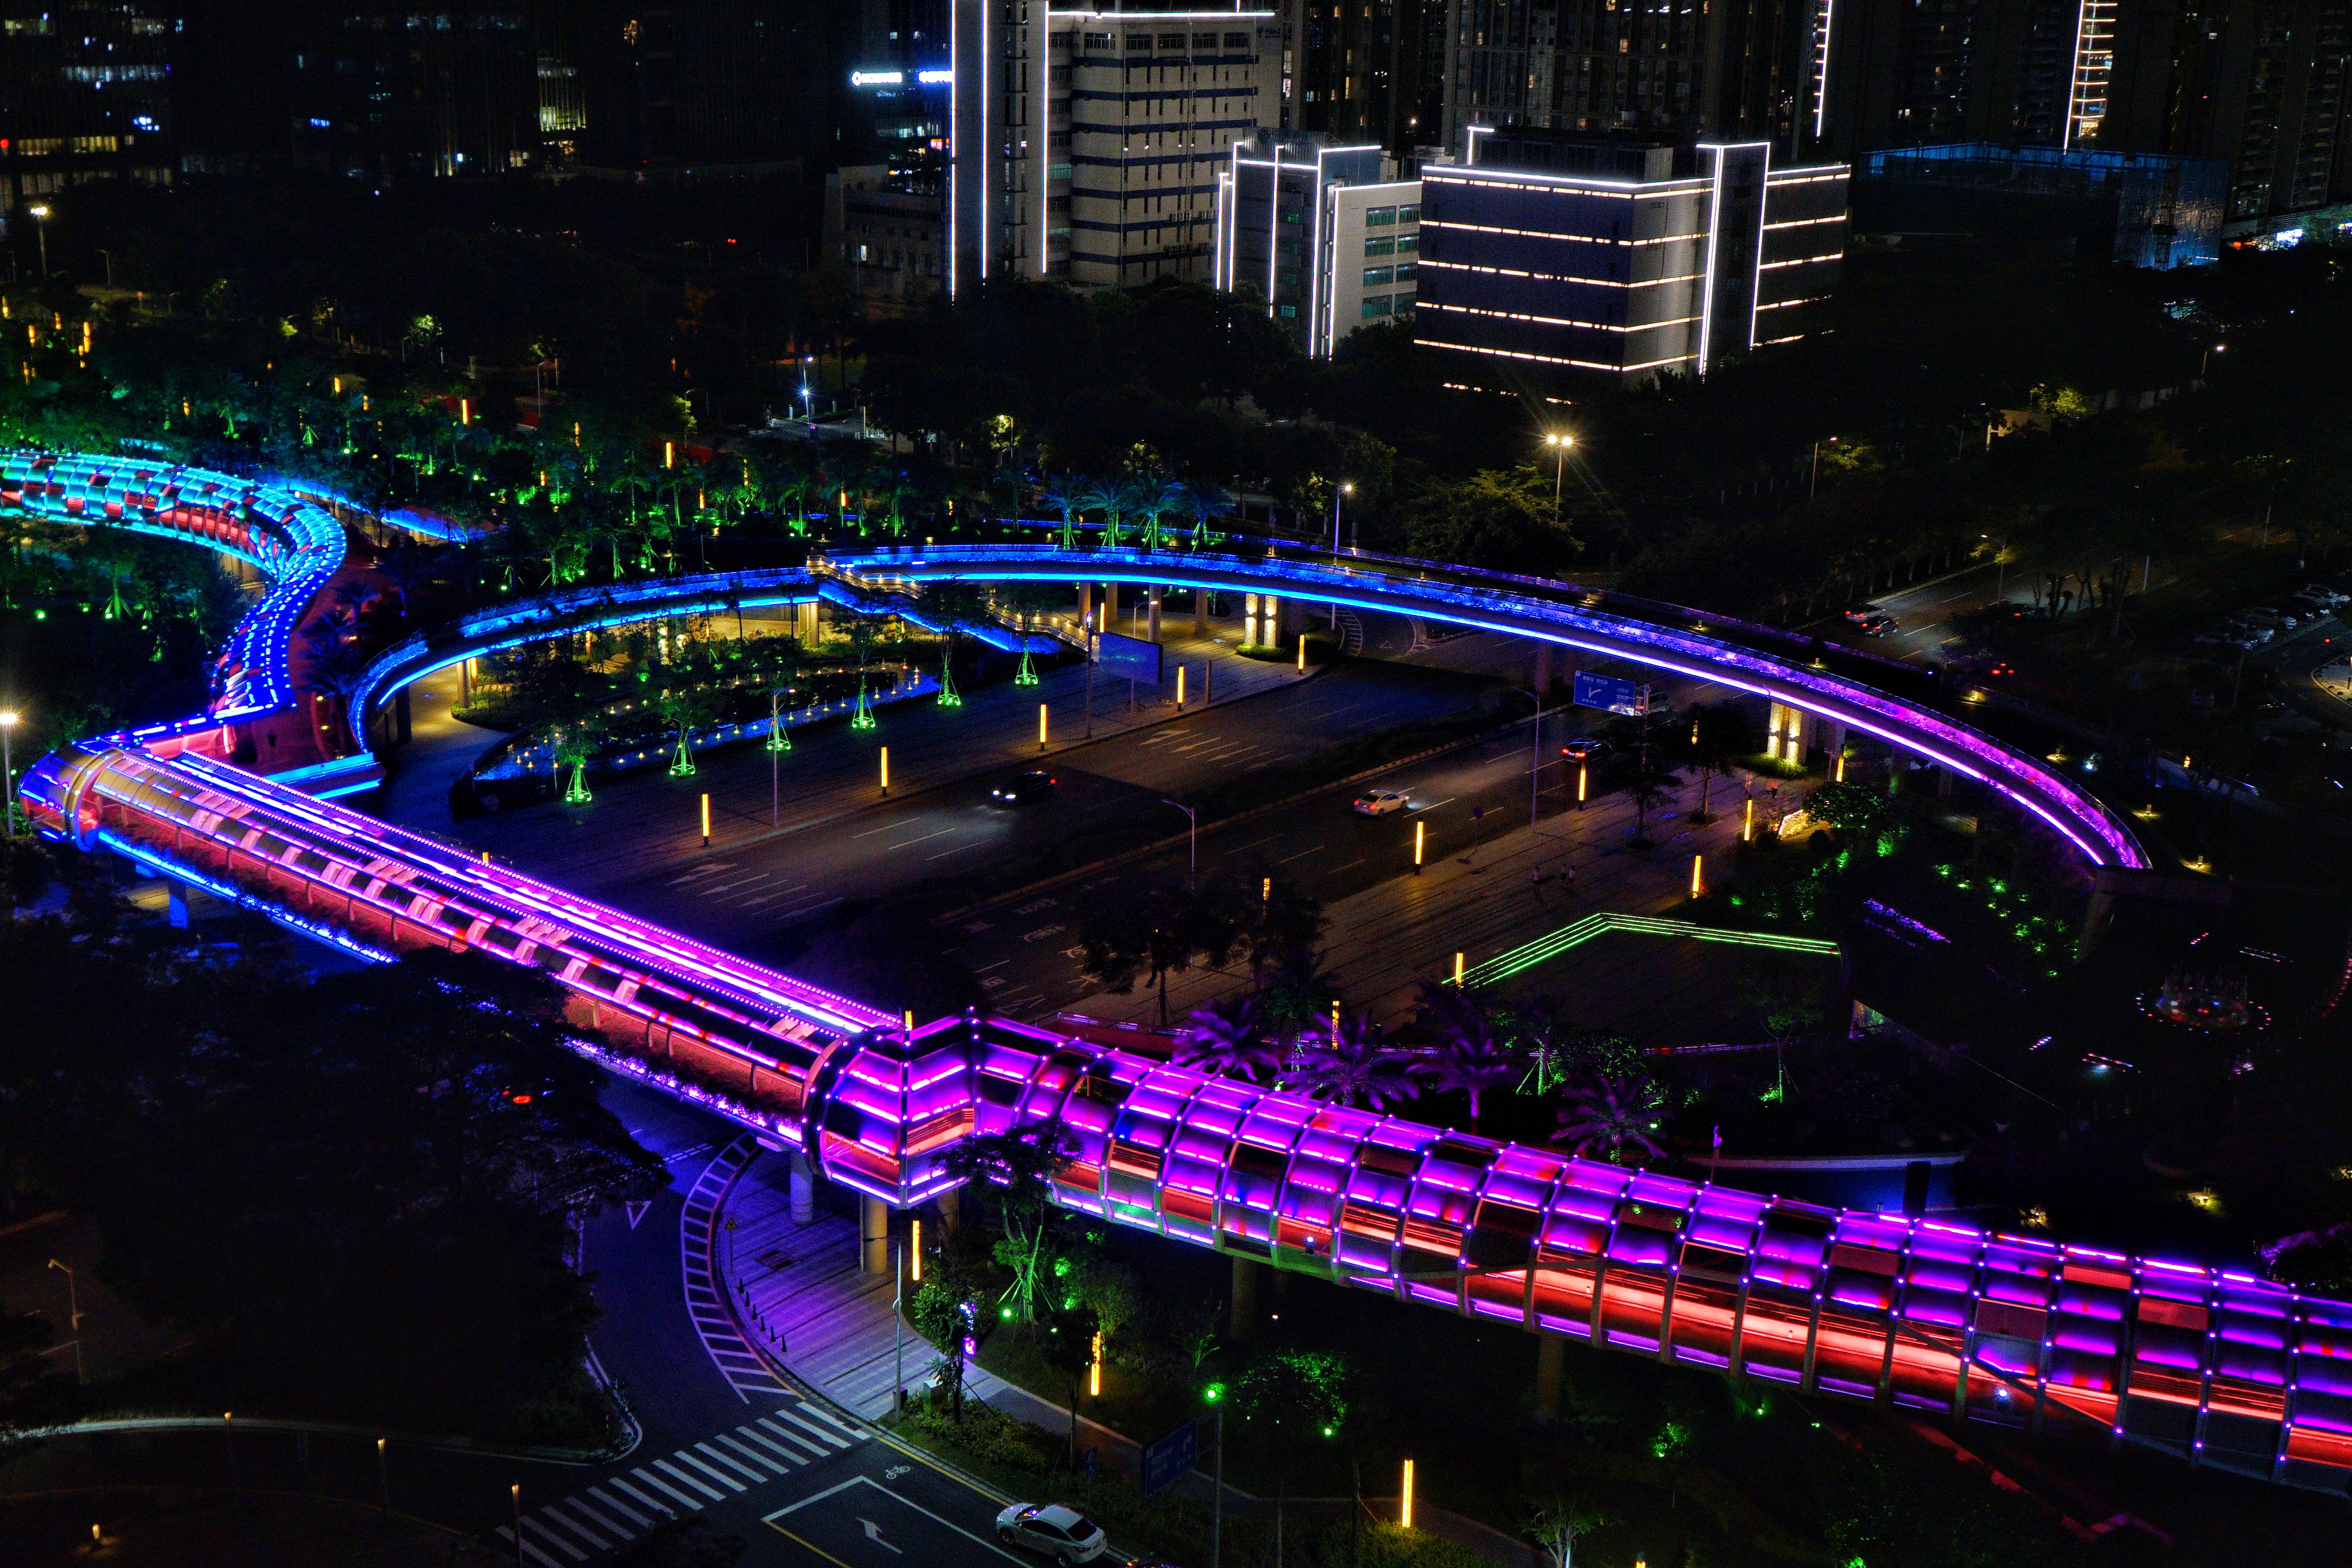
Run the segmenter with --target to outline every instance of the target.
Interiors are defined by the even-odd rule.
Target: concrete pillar
[[[1092,584],[1079,584],[1078,588],[1078,616],[1083,626],[1092,614],[1094,591]]]
[[[1206,621],[1209,589],[1196,586],[1192,591],[1192,634],[1196,639],[1206,637]]]
[[[960,1188],[950,1188],[939,1194],[935,1201],[943,1234],[952,1237],[960,1230]]]
[[[1107,582],[1103,586],[1103,612],[1098,629],[1116,632],[1118,628],[1117,624],[1119,613],[1119,584]]]
[[[794,625],[793,635],[804,647],[811,647],[815,646],[820,637],[818,605],[814,599],[798,602],[794,607]]]
[[[887,1276],[890,1271],[887,1205],[877,1198],[861,1194],[861,1269],[869,1276]]]
[[[1251,1341],[1256,1337],[1258,1323],[1256,1295],[1258,1265],[1249,1258],[1234,1256],[1232,1260],[1232,1277],[1229,1334],[1236,1342]]]
[[[185,891],[182,884],[174,880],[167,883],[168,903],[168,921],[171,928],[176,930],[187,930],[189,923],[189,913]]]
[[[1846,727],[1843,721],[1824,721],[1822,729],[1822,749],[1833,771],[1835,760],[1844,750],[1846,739]]]
[[[1564,1373],[1566,1340],[1558,1334],[1543,1333],[1538,1335],[1538,1353],[1536,1378],[1536,1418],[1539,1424],[1550,1425],[1559,1418]]]
[[[814,1222],[814,1174],[805,1152],[795,1149],[790,1153],[790,1197],[792,1220],[796,1225],[805,1226]]]
[[[1157,585],[1149,589],[1148,606],[1148,639],[1155,643],[1160,640],[1162,603],[1162,589]]]
[[[1552,679],[1552,646],[1547,642],[1538,646],[1536,662],[1534,687],[1538,693],[1548,693]]]

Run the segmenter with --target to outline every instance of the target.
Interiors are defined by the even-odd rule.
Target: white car
[[[1022,1546],[1054,1555],[1065,1564],[1090,1562],[1103,1555],[1108,1546],[1103,1531],[1092,1521],[1066,1506],[1018,1503],[1003,1510],[997,1517],[997,1534],[1006,1544]]]
[[[1375,816],[1405,810],[1409,805],[1408,792],[1388,789],[1373,789],[1357,797],[1352,804],[1352,810],[1358,814]]]

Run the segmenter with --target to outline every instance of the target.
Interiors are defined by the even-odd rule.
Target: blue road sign
[[[1196,1420],[1184,1423],[1151,1444],[1143,1453],[1142,1493],[1146,1498],[1169,1488],[1196,1467],[1199,1457],[1199,1424]]]
[[[1631,716],[1639,716],[1648,711],[1648,688],[1633,681],[1580,670],[1574,674],[1573,702],[1578,705],[1599,708]]]
[[[1096,639],[1097,666],[1104,675],[1124,677],[1157,685],[1162,680],[1161,647],[1159,644],[1107,632],[1099,634]]]

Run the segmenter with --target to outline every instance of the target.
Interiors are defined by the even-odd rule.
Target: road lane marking
[[[502,1525],[497,1527],[496,1533],[509,1542],[516,1543],[521,1551],[549,1568],[562,1568],[562,1564],[526,1541],[516,1542],[515,1534],[509,1526]]]
[[[697,1442],[691,1446],[708,1460],[706,1468],[713,1468],[725,1479],[732,1473],[739,1472],[756,1484],[771,1478],[771,1470],[752,1468],[741,1459],[735,1458],[707,1442]],[[681,1451],[681,1458],[688,1458]],[[705,1461],[690,1461],[700,1464]]]
[[[803,1416],[781,1409],[772,1413],[775,1418],[792,1424],[835,1448],[845,1451],[854,1445],[851,1439],[859,1436],[853,1433],[844,1436]],[[804,1402],[799,1407],[810,1415],[817,1415]]]
[[[577,1562],[586,1562],[588,1554],[540,1523],[536,1518],[527,1517],[522,1520],[523,1528],[542,1537]]]
[[[747,1461],[759,1468],[754,1472],[763,1477],[786,1473],[791,1468],[798,1468],[797,1464],[781,1466],[772,1456],[762,1453],[727,1435],[716,1433],[709,1441],[730,1452],[742,1455]]]
[[[1323,845],[1318,845],[1276,861],[1276,866],[1287,864],[1291,861],[1322,850],[1327,847]]]
[[[761,1433],[753,1426],[748,1425],[736,1429],[740,1440],[749,1444],[756,1444],[778,1456],[793,1468],[801,1468],[810,1462],[809,1458],[785,1447],[773,1439]]]
[[[671,1498],[691,1510],[699,1510],[702,1506],[701,1502],[667,1485],[640,1467],[630,1473],[664,1495]],[[677,1517],[676,1511],[666,1505],[646,1496],[619,1478],[611,1478],[611,1484],[673,1518]]]
[[[711,1488],[673,1465],[667,1459],[656,1459],[652,1462],[653,1468],[660,1470],[685,1485],[706,1494],[712,1501],[725,1501],[725,1494]]]
[[[950,826],[886,847],[886,851],[890,852],[931,839],[956,831],[955,827]]]
[[[761,1422],[753,1424],[772,1432],[779,1443],[789,1447],[793,1445],[810,1451],[809,1458],[822,1458],[829,1457],[826,1451],[806,1437],[776,1424],[772,1419],[763,1418]]]

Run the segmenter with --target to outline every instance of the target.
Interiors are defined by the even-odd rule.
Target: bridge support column
[[[1534,689],[1539,694],[1548,692],[1552,678],[1552,647],[1549,642],[1538,645],[1535,666]]]
[[[1234,1255],[1232,1260],[1232,1275],[1229,1336],[1239,1342],[1256,1338],[1258,1321],[1256,1292],[1259,1265],[1248,1258]]]
[[[1204,587],[1196,587],[1192,590],[1192,633],[1196,640],[1206,637],[1207,606],[1210,591]]]
[[[1119,609],[1119,584],[1107,583],[1103,584],[1102,615],[1097,624],[1098,629],[1106,631],[1116,631]]]
[[[1536,1377],[1536,1419],[1539,1424],[1551,1425],[1559,1419],[1564,1374],[1566,1340],[1558,1334],[1543,1333],[1538,1335],[1538,1352]]]
[[[186,930],[189,925],[189,913],[184,887],[175,879],[167,883],[168,900],[168,920],[171,929]]]
[[[1147,635],[1149,640],[1156,644],[1160,641],[1162,604],[1162,590],[1157,586],[1149,589],[1148,606],[1149,628]]]
[[[1093,585],[1089,584],[1080,584],[1077,588],[1078,599],[1078,615],[1082,625],[1087,623],[1093,610]]]
[[[814,1173],[805,1152],[794,1149],[790,1155],[790,1201],[792,1220],[796,1225],[804,1226],[814,1222]]]
[[[814,648],[820,635],[817,600],[810,599],[798,602],[794,606],[794,636],[805,648]]]
[[[861,1194],[861,1270],[868,1276],[887,1276],[890,1272],[887,1205],[881,1199]]]
[[[960,1228],[960,1188],[950,1188],[937,1194],[935,1201],[943,1232],[951,1237],[957,1234]]]

